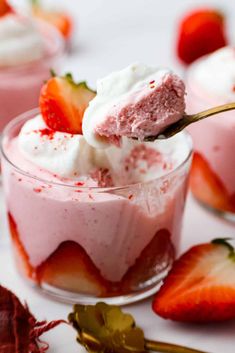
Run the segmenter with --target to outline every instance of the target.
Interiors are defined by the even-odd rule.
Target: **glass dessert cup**
[[[23,124],[37,114],[35,110],[22,115],[8,124],[4,131],[2,143],[2,166],[3,184],[8,214],[9,227],[16,264],[20,274],[33,285],[56,299],[71,303],[94,303],[100,300],[119,305],[134,302],[155,293],[161,281],[170,269],[179,245],[182,219],[187,191],[187,185],[192,153],[191,139],[186,132],[183,137],[187,147],[187,155],[179,166],[164,175],[151,181],[120,187],[83,187],[41,179],[37,176],[28,173],[13,164],[8,154],[7,146],[12,139],[17,136]]]
[[[43,57],[39,60],[24,64],[8,67],[1,67],[0,72],[0,133],[6,124],[12,119],[18,115],[30,109],[32,109],[38,106],[38,98],[43,82],[49,78],[51,69],[59,70],[62,57],[64,53],[64,42],[58,31],[53,27],[41,21],[37,21],[39,29],[44,40],[45,52]]]
[[[188,129],[192,137],[195,151],[190,176],[190,184],[191,190],[194,196],[199,203],[211,211],[229,220],[235,221],[235,159],[234,155],[235,147],[235,111],[229,111],[193,124]],[[207,92],[203,88],[198,86],[191,77],[189,68],[186,78],[186,84],[187,94],[186,99],[187,113],[193,113],[207,109],[217,105],[228,103],[228,98],[216,96]]]

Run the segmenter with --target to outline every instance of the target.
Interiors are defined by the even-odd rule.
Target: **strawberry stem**
[[[150,340],[145,340],[145,346],[146,350],[153,351],[161,353],[207,353],[205,352],[204,352],[189,348],[177,345],[160,342],[158,342]]]
[[[51,77],[56,77],[57,75],[54,69],[51,68],[50,71]]]
[[[40,0],[30,0],[30,3],[33,5],[31,6],[35,8],[40,6]]]

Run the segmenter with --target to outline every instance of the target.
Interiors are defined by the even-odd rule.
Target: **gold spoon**
[[[161,353],[206,353],[197,350],[181,346],[160,342],[145,339],[142,329],[136,326],[134,319],[130,314],[124,314],[118,306],[108,305],[104,303],[98,303],[95,305],[75,305],[73,313],[70,314],[68,318],[70,322],[76,330],[78,334],[77,341],[84,346],[89,353],[146,353],[150,351],[153,351]]]
[[[184,129],[189,125],[196,122],[206,118],[217,114],[235,109],[235,103],[229,103],[223,105],[212,108],[198,113],[190,115],[188,115],[185,113],[181,119],[175,123],[174,123],[169,126],[158,135],[156,136],[151,136],[145,137],[144,141],[153,141],[157,139],[166,139],[171,137],[178,133]]]

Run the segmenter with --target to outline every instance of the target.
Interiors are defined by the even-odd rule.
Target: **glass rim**
[[[51,37],[53,37],[53,47],[54,46],[53,50],[50,50],[44,53],[44,54],[41,59],[40,57],[39,59],[17,65],[7,66],[0,67],[0,75],[14,74],[15,73],[26,70],[29,68],[32,68],[37,65],[53,58],[57,56],[63,55],[65,52],[65,42],[62,36],[58,30],[52,25],[43,20],[35,19],[35,23],[36,22],[43,37],[43,41],[45,44],[47,48],[48,46],[48,42],[49,44],[52,40],[51,38],[46,38],[45,33],[46,31],[50,32]]]
[[[187,131],[181,132],[183,133],[188,147],[188,152],[186,157],[174,168],[168,172],[163,175],[159,176],[147,181],[143,181],[130,184],[110,187],[90,186],[81,186],[73,185],[66,183],[48,180],[36,176],[25,171],[11,161],[8,157],[5,151],[4,146],[5,141],[9,136],[11,130],[19,124],[24,121],[29,120],[29,117],[38,115],[40,112],[39,108],[36,108],[21,114],[15,118],[10,121],[5,127],[2,133],[2,136],[0,146],[1,157],[5,159],[17,172],[29,178],[31,178],[45,184],[49,184],[53,185],[57,187],[61,187],[73,189],[85,190],[89,191],[93,190],[97,192],[108,192],[126,189],[135,187],[143,185],[147,185],[157,181],[162,181],[171,176],[178,173],[187,163],[191,158],[193,154],[193,144],[192,139],[190,135]]]

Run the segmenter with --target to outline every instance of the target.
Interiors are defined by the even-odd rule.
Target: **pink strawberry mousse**
[[[162,269],[173,258],[172,247],[178,248],[185,198],[189,161],[184,163],[190,152],[184,135],[180,135],[170,142],[162,141],[156,144],[141,144],[137,142],[123,142],[123,149],[112,147],[102,151],[97,151],[87,145],[83,137],[56,132],[52,135],[47,133],[43,122],[40,116],[25,123],[18,137],[18,132],[25,119],[12,125],[11,137],[3,140],[3,153],[16,167],[12,166],[4,156],[2,162],[3,178],[7,207],[10,216],[12,236],[17,250],[17,261],[24,262],[24,273],[37,283],[43,284],[47,283],[67,290],[99,296],[109,295],[116,283],[129,283],[127,279],[134,277],[138,284],[147,277],[146,273],[153,273],[150,266],[157,266]],[[57,263],[55,272],[48,278],[48,272],[55,256],[68,242],[75,248],[77,243],[86,254],[83,266],[76,269],[76,260],[73,260],[73,251],[69,256],[71,262],[70,275],[63,272],[66,267],[60,257],[61,268]],[[93,177],[94,170],[109,170],[108,180],[112,179],[112,185],[117,186],[121,183],[132,183],[132,185],[110,190],[107,186],[102,190],[96,188],[100,181],[104,182],[101,186],[106,186],[101,172],[101,178]],[[142,275],[135,268],[149,245],[151,249],[149,256],[150,263],[140,267]],[[162,244],[154,248],[151,242],[158,243],[158,237]],[[77,163],[73,164],[74,157],[81,153]],[[86,279],[86,287],[81,280],[81,276]],[[82,163],[85,154],[87,163]],[[93,275],[95,270],[99,275]],[[65,169],[61,173],[61,166]]]
[[[115,72],[98,82],[97,96],[91,101],[89,106],[85,113],[83,124],[83,133],[89,144],[96,146],[104,144],[105,141],[119,145],[121,136],[143,140],[147,137],[159,135],[165,128],[181,119],[185,110],[185,87],[183,81],[176,75],[170,71],[153,69],[140,64],[134,64],[119,72]]]
[[[147,143],[121,137],[120,147],[109,145],[104,149],[93,148],[82,135],[51,130],[46,124],[42,116],[31,111],[10,124],[5,132],[2,144],[3,157],[2,161],[3,181],[9,218],[9,223],[18,265],[22,272],[36,284],[45,288],[49,284],[51,292],[56,292],[56,288],[97,297],[114,297],[147,291],[156,285],[166,269],[170,266],[178,247],[187,186],[188,173],[190,165],[191,144],[185,134],[180,134],[169,140]]]

